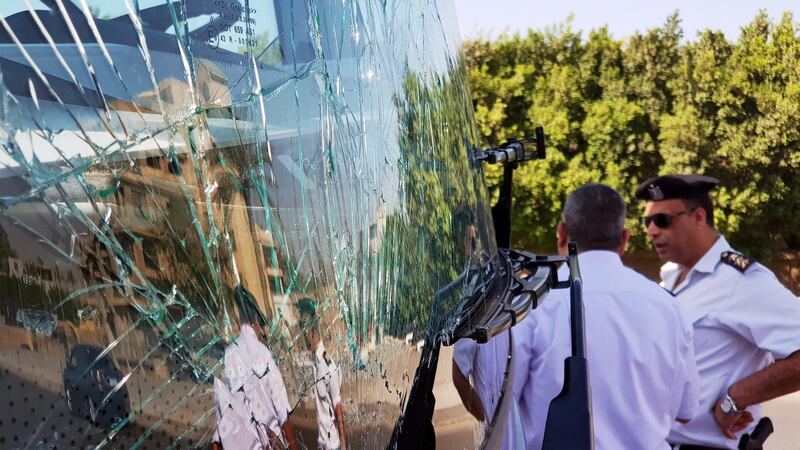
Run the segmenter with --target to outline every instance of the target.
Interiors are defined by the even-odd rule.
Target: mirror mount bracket
[[[489,164],[504,164],[503,178],[497,203],[492,208],[492,213],[495,229],[497,246],[501,248],[510,248],[511,242],[512,201],[513,181],[513,172],[520,164],[528,161],[546,158],[546,142],[543,127],[537,126],[533,137],[521,139],[513,138],[497,147],[493,147],[485,150],[478,151],[475,157],[475,161],[483,161]],[[526,150],[526,145],[535,147],[533,151]]]

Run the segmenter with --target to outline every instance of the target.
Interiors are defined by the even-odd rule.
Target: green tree
[[[550,252],[562,200],[574,187],[587,182],[604,182],[618,189],[629,203],[629,225],[634,233],[632,248],[646,247],[643,229],[638,224],[643,205],[632,197],[633,188],[646,178],[663,173],[701,173],[718,177],[723,183],[717,193],[716,225],[740,249],[758,257],[771,257],[787,249],[800,250],[800,237],[792,214],[800,204],[800,121],[800,36],[792,15],[787,12],[776,24],[762,11],[745,27],[736,43],[729,40],[720,32],[704,31],[684,43],[678,13],[670,15],[662,26],[622,39],[613,38],[606,27],[591,31],[584,40],[567,19],[564,24],[541,31],[529,30],[526,35],[503,36],[493,41],[481,39],[466,42],[464,48],[479,130],[484,142],[495,145],[511,137],[529,136],[536,125],[544,125],[548,140],[548,160],[528,163],[515,172],[514,246]],[[489,166],[487,179],[492,187],[499,185],[499,169]]]

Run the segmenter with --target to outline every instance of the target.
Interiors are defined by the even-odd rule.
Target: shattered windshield
[[[0,448],[150,448],[258,445],[265,446],[385,448],[403,415],[425,347],[459,326],[466,301],[492,279],[496,249],[482,173],[471,152],[478,144],[451,3],[431,1],[65,0],[24,0],[0,4],[0,390]],[[452,347],[442,347],[434,388],[437,400],[433,421],[439,445],[463,448],[479,444],[484,426],[466,412],[451,381]],[[258,397],[263,401],[256,412],[241,412]]]

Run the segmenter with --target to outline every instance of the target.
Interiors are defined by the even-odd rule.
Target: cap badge
[[[659,201],[664,199],[664,195],[660,187],[654,184],[651,184],[648,188],[649,195],[652,201]]]

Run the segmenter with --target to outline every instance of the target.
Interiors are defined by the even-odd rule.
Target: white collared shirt
[[[242,325],[238,339],[225,350],[223,374],[223,379],[215,378],[214,387],[217,427],[213,440],[222,444],[223,448],[235,449],[269,448],[269,432],[283,440],[282,426],[286,421],[290,410],[287,393],[280,373],[268,348],[260,342],[250,325]]]
[[[453,360],[457,365],[462,374],[467,378],[483,404],[485,417],[491,421],[502,393],[508,357],[508,338],[505,332],[480,345],[472,339],[460,339],[454,346]]]
[[[315,386],[318,430],[318,448],[328,450],[340,448],[340,440],[336,420],[335,410],[336,406],[341,404],[341,371],[338,365],[329,358],[321,341],[320,341],[314,353]]]
[[[472,387],[482,402],[487,423],[492,420],[503,392],[505,382],[509,349],[508,341],[509,337],[507,331],[494,337],[484,344],[479,344],[471,339],[461,339],[454,344],[453,360],[463,375],[469,380]],[[516,431],[512,420],[507,420],[503,448],[513,448],[514,435]]]
[[[693,353],[691,327],[683,318],[670,295],[655,284],[624,265],[616,253],[605,251],[587,251],[578,256],[583,279],[583,299],[585,314],[586,344],[594,424],[596,450],[642,450],[669,449],[666,439],[672,424],[677,418],[690,419],[697,410],[698,382]],[[543,303],[512,330],[514,351],[514,394],[518,399],[528,449],[541,449],[548,410],[551,400],[561,392],[564,380],[564,359],[571,355],[570,302],[568,289],[552,290]],[[563,279],[567,276],[562,269],[558,278]]]
[[[693,324],[695,353],[701,381],[700,398],[700,414],[687,425],[675,424],[669,438],[670,442],[711,446],[723,448],[737,448],[738,438],[742,433],[751,431],[762,415],[760,405],[754,405],[747,408],[755,418],[749,429],[741,431],[735,440],[726,439],[717,425],[712,414],[712,408],[732,384],[769,365],[776,359],[782,359],[800,349],[800,301],[776,279],[772,272],[760,264],[754,263],[743,272],[721,261],[721,253],[732,250],[725,238],[720,236],[715,243],[687,274],[680,286],[673,286],[679,275],[678,266],[671,262],[662,267],[662,286],[672,291],[685,317]]]

